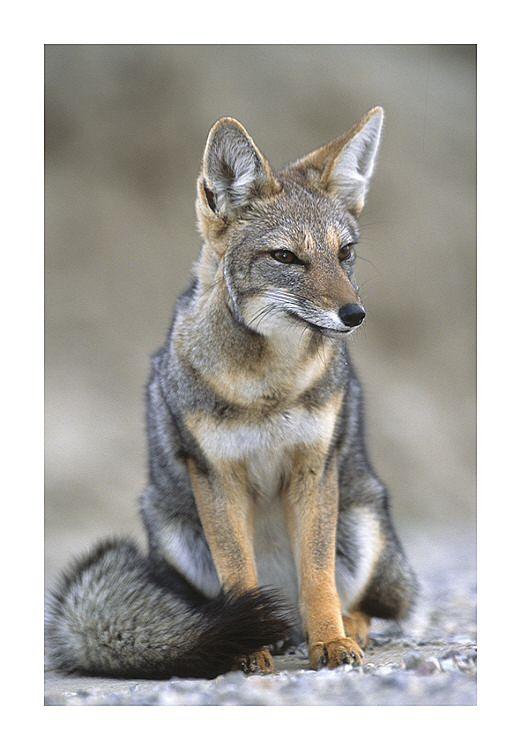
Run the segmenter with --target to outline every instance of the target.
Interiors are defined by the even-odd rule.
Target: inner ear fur
[[[210,131],[203,156],[202,166],[198,181],[198,198],[199,208],[207,218],[216,218],[226,223],[238,217],[248,205],[257,199],[269,197],[279,191],[280,187],[275,179],[267,161],[262,155],[243,126],[232,118],[226,117],[219,120]]]
[[[374,167],[380,141],[384,115],[382,107],[374,107],[358,122],[346,132],[326,145],[312,152],[290,166],[286,171],[296,171],[307,182],[316,186],[337,197],[348,211],[357,217],[362,210]]]

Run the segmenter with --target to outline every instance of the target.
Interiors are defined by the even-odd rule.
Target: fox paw
[[[332,669],[344,664],[362,663],[363,659],[363,651],[355,641],[349,637],[337,639],[329,642],[315,642],[309,646],[309,659],[313,669],[320,669],[324,667]]]
[[[267,674],[273,672],[273,660],[268,648],[264,648],[246,656],[241,656],[237,661],[236,668],[247,674]]]

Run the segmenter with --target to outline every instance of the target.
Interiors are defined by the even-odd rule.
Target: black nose
[[[365,316],[365,311],[360,305],[353,303],[349,303],[340,308],[338,313],[340,318],[345,325],[349,327],[356,327],[362,322]]]

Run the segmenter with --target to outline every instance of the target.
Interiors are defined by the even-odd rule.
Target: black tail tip
[[[216,598],[206,603],[200,613],[208,624],[202,639],[186,654],[182,664],[177,663],[175,675],[182,676],[203,677],[211,679],[234,668],[238,657],[247,656],[265,647],[273,646],[286,640],[296,625],[296,612],[280,595],[276,590],[265,587],[243,591],[237,588],[222,590]]]
[[[295,626],[296,620],[296,611],[288,604],[277,590],[269,587],[263,587],[242,591],[236,587],[222,592],[217,599],[211,603],[227,612],[234,622],[235,626],[242,630],[243,624],[249,626],[252,637],[262,641],[262,645],[270,645],[286,638]]]

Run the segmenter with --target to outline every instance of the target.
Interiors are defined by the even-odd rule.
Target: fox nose
[[[341,307],[338,313],[339,317],[346,326],[351,328],[359,325],[365,317],[365,310],[359,305],[352,302]]]

